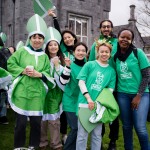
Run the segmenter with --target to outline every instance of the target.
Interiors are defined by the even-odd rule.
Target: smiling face
[[[75,39],[71,34],[66,32],[65,34],[64,32],[63,39],[64,43],[68,46],[73,46],[74,44]]]
[[[83,60],[86,56],[86,50],[85,46],[81,45],[78,45],[75,49],[74,53],[74,57],[79,60]]]
[[[110,22],[106,21],[104,21],[101,26],[100,28],[101,34],[103,34],[105,36],[110,36],[112,32],[112,28],[113,29]]]
[[[31,46],[35,49],[39,49],[43,46],[44,42],[44,38],[40,36],[37,34],[36,35],[32,35],[30,39]]]
[[[120,34],[118,38],[118,42],[120,46],[121,49],[128,49],[128,48],[132,42],[133,38],[132,33],[128,30],[123,30]]]
[[[48,48],[49,54],[54,56],[55,54],[56,56],[59,49],[59,46],[57,42],[55,41],[50,41],[48,45]]]
[[[107,62],[110,57],[111,52],[109,47],[108,47],[104,45],[103,45],[101,46],[100,46],[98,50],[98,55],[97,53],[98,57],[98,61],[103,64],[107,64]]]

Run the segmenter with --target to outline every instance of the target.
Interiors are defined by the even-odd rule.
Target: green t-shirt
[[[129,55],[129,56],[124,62],[119,60],[120,59],[116,59],[116,63],[115,66],[118,78],[117,91],[119,92],[123,92],[132,94],[136,94],[137,93],[142,79],[141,70],[142,69],[147,68],[149,66],[149,61],[145,54],[141,49],[137,49],[137,52],[138,60],[135,56],[133,52]],[[145,92],[148,92],[148,89],[146,88]]]
[[[111,38],[107,40],[109,41],[107,42],[109,42],[113,45],[112,48],[111,56],[112,56],[116,53],[117,49],[117,42],[118,42],[117,38]],[[94,42],[91,48],[90,52],[89,61],[97,60],[96,59],[97,52],[95,48],[96,44],[95,42]],[[103,35],[102,37],[101,35],[99,41],[100,39],[100,41],[104,39]]]
[[[78,99],[79,91],[78,80],[76,79],[79,73],[82,68],[82,67],[77,65],[73,62],[70,67],[71,69],[70,81],[69,82],[65,87],[62,100],[63,108],[64,111],[71,112],[76,112],[77,103]]]
[[[93,101],[95,101],[97,97],[104,88],[110,88],[114,89],[115,88],[116,76],[115,70],[109,65],[105,67],[101,66],[97,61],[96,59],[95,61],[91,61],[87,62],[80,72],[77,78],[77,79],[82,80],[84,80],[86,84],[87,89]],[[78,100],[78,103],[87,103],[87,101],[86,99],[81,92],[80,92]]]
[[[62,54],[63,52],[64,57],[66,57],[70,58],[71,62],[75,61],[74,60],[74,55],[67,51],[67,49],[63,41],[60,46],[61,48]]]

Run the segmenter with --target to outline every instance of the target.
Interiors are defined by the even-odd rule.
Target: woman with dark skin
[[[133,150],[133,133],[132,131],[133,127],[134,127],[138,137],[140,143],[141,149],[142,150],[148,150],[148,134],[146,126],[146,122],[149,106],[149,96],[147,84],[149,79],[150,72],[149,71],[149,62],[144,52],[140,49],[135,47],[132,43],[134,38],[134,34],[131,30],[127,29],[123,29],[119,32],[118,37],[118,45],[117,52],[114,56],[114,66],[115,66],[118,79],[117,80],[117,93],[118,103],[120,108],[121,118],[123,126],[124,146],[125,150]],[[135,50],[137,54],[137,58],[135,55]]]

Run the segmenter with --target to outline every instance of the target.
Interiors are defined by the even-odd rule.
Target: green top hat
[[[48,11],[49,9],[53,9],[53,10],[57,8],[53,5],[53,4],[51,0],[33,0],[33,5],[35,14],[37,14],[43,18],[48,15]]]
[[[45,42],[46,40],[46,45],[51,41],[53,40],[57,42],[58,42],[59,45],[62,38],[61,35],[58,30],[52,27],[49,27],[47,30],[46,34],[46,38]]]
[[[38,14],[33,15],[30,19],[29,19],[27,23],[27,27],[26,28],[29,34],[29,37],[35,34],[40,34],[44,36],[45,38],[47,27],[47,26],[44,20],[43,21],[43,17],[42,19]]]
[[[0,34],[0,46],[4,46],[5,41],[6,43],[7,38],[6,34],[2,32]]]

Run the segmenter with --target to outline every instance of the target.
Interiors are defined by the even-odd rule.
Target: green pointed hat
[[[44,36],[45,38],[47,27],[47,26],[44,20],[43,21],[43,17],[42,19],[38,14],[33,15],[30,19],[29,19],[27,23],[27,27],[26,28],[29,34],[29,37],[35,34],[40,34]]]
[[[2,32],[0,34],[0,46],[4,46],[5,41],[6,43],[7,38],[6,34]]]
[[[46,34],[46,38],[45,42],[46,40],[46,45],[51,41],[53,40],[57,42],[58,42],[59,45],[62,38],[60,33],[59,32],[59,31],[52,27],[49,27],[47,30]]]
[[[33,0],[33,5],[34,9],[33,7],[35,14],[37,14],[43,18],[48,15],[48,11],[49,9],[53,9],[53,10],[57,8],[53,5],[53,4],[51,0]]]
[[[17,50],[24,46],[24,43],[21,41],[19,41],[16,46],[16,50]]]

